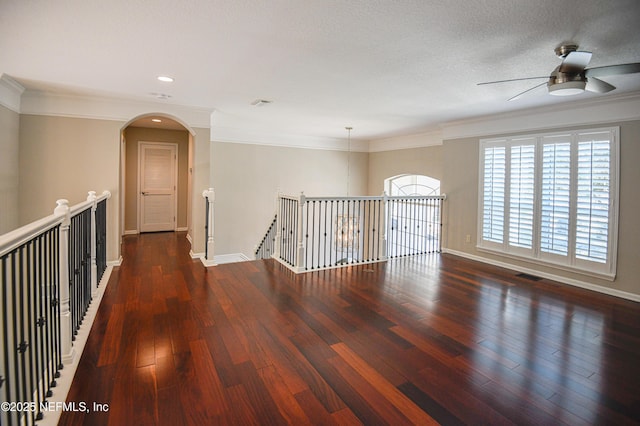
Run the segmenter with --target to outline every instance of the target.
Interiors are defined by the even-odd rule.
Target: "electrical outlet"
[[[466,243],[471,243],[471,236],[472,235],[468,234],[466,236]]]

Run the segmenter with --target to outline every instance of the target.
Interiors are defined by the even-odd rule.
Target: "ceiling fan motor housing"
[[[552,73],[547,84],[548,88],[549,94],[559,96],[564,96],[582,93],[585,89],[587,81],[584,72],[578,73],[572,73],[562,72],[559,70],[560,66],[558,66]]]
[[[565,58],[568,54],[577,50],[579,46],[577,44],[571,43],[567,43],[569,44],[564,44],[560,45],[554,49],[555,54],[560,58]]]

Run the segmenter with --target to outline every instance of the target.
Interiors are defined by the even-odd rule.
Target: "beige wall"
[[[593,278],[579,274],[574,274],[525,262],[518,261],[476,250],[478,202],[479,137],[444,141],[442,163],[444,173],[441,188],[447,195],[444,223],[444,247],[488,259],[517,265],[573,279],[590,284],[640,295],[640,249],[640,226],[638,220],[640,216],[640,193],[637,188],[640,181],[640,168],[637,163],[640,158],[640,120],[631,122],[602,124],[588,127],[620,126],[620,202],[618,260],[617,277],[614,282]],[[466,235],[471,235],[471,243],[466,243]]]
[[[217,142],[212,142],[212,171],[215,193],[215,251],[217,255],[223,254],[242,253],[253,259],[254,246],[259,243],[275,214],[275,198],[278,190],[288,195],[299,195],[303,190],[306,196],[338,196],[347,194],[347,171],[349,153],[342,151],[331,151]],[[350,195],[367,195],[368,154],[351,152]]]
[[[433,146],[428,147],[369,153],[369,162],[368,189],[369,195],[381,195],[384,190],[384,183],[385,179],[402,174],[415,174],[429,176],[441,180],[443,171],[442,154],[442,146]]]
[[[0,106],[0,235],[19,227],[19,154],[19,124],[20,118],[19,114],[1,105]]]
[[[108,260],[114,260],[118,258],[119,229],[118,222],[119,150],[120,130],[125,123],[114,121],[29,115],[21,115],[19,135],[20,142],[19,163],[20,194],[19,198],[20,224],[22,225],[53,213],[58,198],[67,198],[71,206],[87,199],[87,191],[94,190],[99,194],[108,189],[113,196],[108,203]]]
[[[125,199],[125,220],[124,227],[125,231],[138,231],[138,223],[137,199],[138,193],[138,152],[139,142],[151,142],[174,143],[178,145],[178,158],[177,219],[176,227],[187,229],[187,220],[188,178],[189,156],[189,134],[187,130],[180,131],[174,130],[128,127],[125,131],[126,148]]]
[[[120,148],[121,130],[126,123],[116,121],[29,115],[21,115],[19,130],[19,180],[20,194],[18,200],[20,215],[19,225],[23,225],[52,213],[56,205],[55,200],[61,197],[67,197],[71,205],[84,201],[90,189],[100,193],[104,190],[109,190],[112,196],[108,204],[108,260],[113,261],[119,258],[120,229],[120,195],[119,191],[120,173]],[[200,193],[209,186],[210,172],[209,128],[193,128],[192,149],[194,153],[192,177],[193,183],[192,193],[184,195],[193,202],[188,232],[192,241],[192,250],[196,253],[204,252],[204,205]]]

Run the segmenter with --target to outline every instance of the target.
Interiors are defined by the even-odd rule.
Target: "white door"
[[[177,144],[172,144],[139,142],[139,180],[140,192],[139,196],[140,232],[171,231],[175,230],[176,216],[177,155]]]

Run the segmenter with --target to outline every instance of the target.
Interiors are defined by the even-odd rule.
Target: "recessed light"
[[[171,77],[167,76],[159,76],[156,78],[160,81],[165,82],[172,82],[175,80]]]
[[[151,121],[157,123],[161,123],[162,121],[162,120],[157,118],[153,118],[152,120],[151,118]]]

